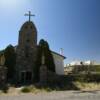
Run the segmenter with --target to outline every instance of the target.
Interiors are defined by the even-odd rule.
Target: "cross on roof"
[[[31,21],[31,17],[36,15],[31,14],[31,12],[30,10],[28,14],[25,14],[25,16],[29,16],[29,23]]]

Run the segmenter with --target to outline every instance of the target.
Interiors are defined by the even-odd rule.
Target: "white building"
[[[77,60],[72,62],[68,65],[72,66],[77,65],[81,65],[81,61],[80,61]]]
[[[98,63],[95,61],[89,60],[85,61],[81,61],[77,60],[72,62],[66,65],[69,66],[82,65],[82,64],[85,65],[100,65],[100,63]]]
[[[87,60],[89,61],[84,61],[84,65],[94,65],[94,61],[93,61]]]
[[[53,51],[52,52],[52,53],[54,60],[56,72],[56,74],[60,75],[64,75],[64,59],[67,57],[64,57],[64,56]]]

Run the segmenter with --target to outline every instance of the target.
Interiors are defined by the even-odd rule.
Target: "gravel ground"
[[[2,95],[0,96],[0,100],[100,100],[100,91],[95,91],[89,92],[91,91],[86,92],[82,91],[61,91],[59,92],[54,92],[46,93],[32,94],[24,94],[12,96],[13,95],[4,95],[6,96]]]

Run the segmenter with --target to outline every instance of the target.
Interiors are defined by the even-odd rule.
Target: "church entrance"
[[[32,72],[28,71],[24,71],[22,72],[21,73],[21,83],[28,83],[32,82]]]

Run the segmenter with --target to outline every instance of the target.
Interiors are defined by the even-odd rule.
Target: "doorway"
[[[32,72],[30,71],[25,71],[21,72],[21,78],[20,76],[21,82],[22,83],[28,83],[32,82]]]

